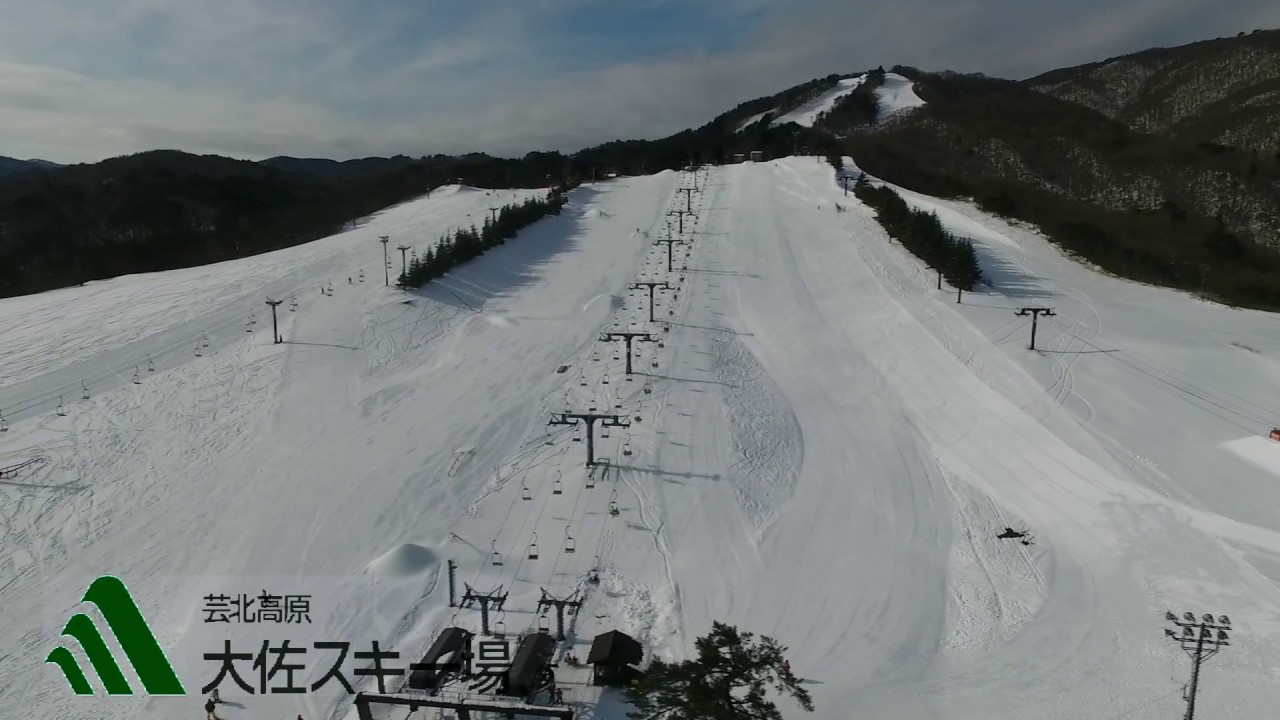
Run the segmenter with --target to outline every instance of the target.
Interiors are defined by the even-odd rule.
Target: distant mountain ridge
[[[1157,48],[1096,63],[1057,70],[1026,80],[1026,84],[1041,92],[1091,108],[1138,131],[1165,133],[1188,140],[1274,153],[1280,148],[1280,31],[1256,31],[1235,37],[1209,40],[1175,48]]]
[[[458,180],[477,187],[545,187],[609,176],[649,173],[697,162],[731,162],[736,154],[759,150],[768,158],[794,154],[852,157],[869,172],[905,187],[940,196],[973,198],[993,212],[1035,223],[1058,245],[1113,273],[1147,282],[1184,288],[1227,302],[1280,309],[1280,57],[1280,31],[1263,31],[1172,48],[1159,48],[1016,81],[948,71],[928,72],[907,66],[828,75],[737,105],[703,125],[654,140],[614,140],[570,154],[535,151],[513,160],[473,154],[335,160],[279,156],[256,162],[159,150],[79,166],[0,159],[0,266],[19,269],[0,276],[0,296],[36,291],[102,277],[217,261],[296,244],[339,229],[364,214]]]
[[[13,158],[0,156],[0,178],[21,173],[56,169],[63,166],[56,163],[38,159],[20,160]]]

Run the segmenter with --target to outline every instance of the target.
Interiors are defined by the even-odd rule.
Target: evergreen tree
[[[812,699],[796,678],[783,670],[785,648],[769,637],[763,635],[757,641],[751,633],[741,632],[735,627],[715,622],[711,633],[696,640],[697,658],[676,663],[655,659],[645,675],[626,690],[627,699],[637,709],[627,715],[634,720],[781,720],[782,716],[775,704],[767,699],[766,692],[770,690],[789,695],[807,711],[814,711]]]

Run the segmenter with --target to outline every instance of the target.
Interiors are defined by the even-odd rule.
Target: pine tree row
[[[522,203],[505,206],[498,211],[495,219],[487,217],[479,230],[474,225],[469,228],[456,230],[452,235],[441,237],[431,248],[411,262],[406,271],[398,280],[398,286],[405,288],[420,288],[434,279],[442,276],[454,268],[475,258],[515,237],[520,230],[547,216],[559,214],[567,200],[568,186],[554,188],[545,199],[530,198]]]
[[[979,262],[971,241],[957,237],[946,231],[936,214],[912,209],[892,188],[872,186],[863,174],[855,188],[856,197],[877,211],[877,219],[891,237],[900,241],[903,246],[935,270],[939,271],[947,282],[959,291],[971,291],[983,278]]]

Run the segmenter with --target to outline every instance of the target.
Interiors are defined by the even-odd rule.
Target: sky
[[[534,150],[570,152],[614,139],[656,138],[703,124],[729,108],[817,77],[897,64],[1019,78],[1155,46],[1169,46],[1280,25],[1280,4],[1270,0],[792,0],[45,0],[0,0],[0,155],[75,164],[159,148],[256,160],[277,155],[334,158],[476,152],[515,157]]]

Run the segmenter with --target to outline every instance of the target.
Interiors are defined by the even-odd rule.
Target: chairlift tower
[[[629,378],[633,373],[632,366],[632,342],[636,339],[647,342],[652,342],[654,339],[650,333],[644,332],[609,332],[601,334],[599,340],[603,342],[608,342],[618,340],[624,340],[626,347],[626,374]],[[651,300],[651,316],[652,314],[652,298]]]
[[[478,603],[481,611],[482,627],[482,634],[487,636],[492,635],[489,625],[489,610],[502,610],[508,594],[503,591],[502,586],[495,590],[488,593],[478,593],[468,584],[464,584],[466,591],[459,607],[469,608]]]
[[[674,238],[664,238],[656,241],[659,244],[666,244],[668,248],[667,259],[667,269],[668,273],[672,273],[673,247],[674,244],[686,244],[682,241]]]
[[[1025,307],[1019,309],[1016,313],[1017,316],[1023,316],[1032,315],[1032,327],[1031,340],[1029,349],[1035,350],[1035,342],[1038,316],[1043,315],[1047,317],[1052,317],[1056,316],[1054,309],[1050,308],[1030,307]]]
[[[679,219],[679,228],[678,233],[683,234],[684,233],[683,226],[683,217],[686,215],[693,215],[694,213],[689,210],[674,210],[668,213],[670,215],[677,215]]]
[[[502,208],[496,207],[489,207],[488,209],[491,214],[491,222],[496,225],[497,217],[497,212]]]
[[[402,253],[402,278],[407,275],[407,259],[406,255],[407,251],[411,249],[410,246],[401,245],[396,248]]]
[[[618,414],[586,413],[566,413],[554,413],[552,419],[548,422],[548,426],[561,425],[577,425],[580,420],[586,425],[587,449],[587,459],[586,466],[591,467],[596,465],[594,454],[594,427],[598,420],[602,427],[609,427],[630,428],[630,421],[625,421]]]
[[[695,189],[691,187],[683,187],[678,189],[679,192],[684,192],[686,195],[686,213],[692,213],[691,206],[691,194]]]
[[[631,289],[639,289],[647,287],[649,292],[649,318],[650,322],[655,322],[654,311],[654,292],[656,288],[668,289],[669,290],[674,289],[665,281],[661,282],[637,282],[631,285]]]
[[[1199,622],[1193,613],[1186,611],[1180,619],[1171,612],[1166,612],[1166,619],[1180,629],[1180,632],[1169,628],[1165,629],[1165,635],[1179,643],[1184,652],[1191,658],[1193,664],[1192,675],[1189,687],[1184,692],[1184,699],[1188,704],[1183,720],[1193,720],[1200,668],[1203,663],[1230,643],[1227,631],[1231,630],[1229,618],[1223,614],[1215,620],[1213,615],[1205,613]]]
[[[283,300],[272,300],[269,298],[265,301],[271,308],[273,320],[273,336],[274,344],[281,344],[283,341],[278,331],[277,312],[277,307],[283,303]]]
[[[561,599],[551,595],[543,587],[542,596],[538,603],[536,612],[540,615],[554,606],[557,612],[557,640],[562,642],[567,639],[564,632],[565,622],[565,608],[569,609],[571,614],[576,614],[583,602],[578,598],[579,591],[575,592],[567,598]]]

